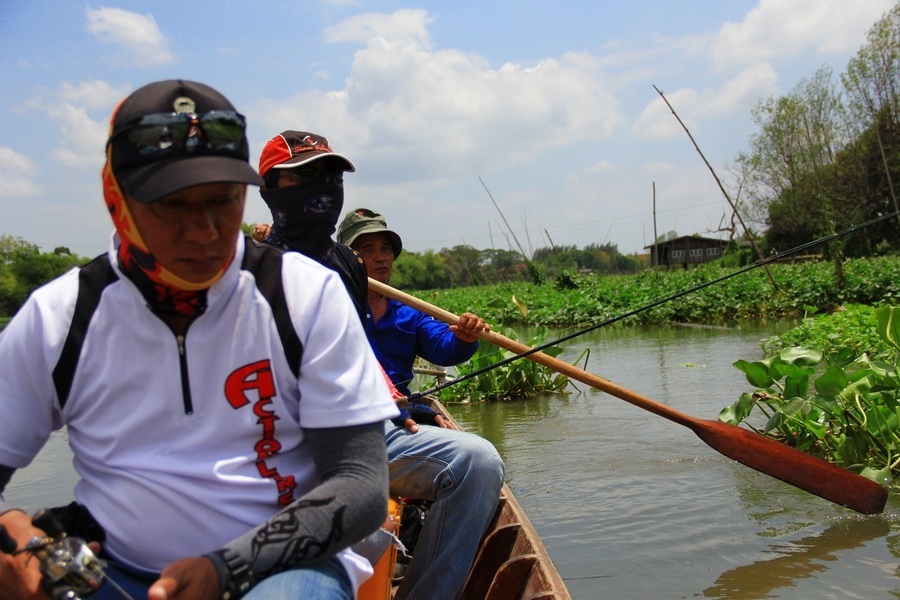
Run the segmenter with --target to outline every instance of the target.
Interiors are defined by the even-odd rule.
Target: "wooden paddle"
[[[743,428],[717,421],[694,418],[541,352],[534,352],[526,358],[662,417],[689,428],[708,445],[722,454],[747,466],[830,501],[864,514],[875,514],[883,512],[887,497],[887,490],[879,484],[847,470],[797,450],[785,444]],[[451,325],[457,324],[460,317],[375,280],[369,277],[369,288]],[[529,351],[530,347],[492,331],[484,331],[478,337],[520,355]]]

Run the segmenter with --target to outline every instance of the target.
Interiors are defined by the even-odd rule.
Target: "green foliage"
[[[885,360],[893,356],[894,350],[886,340],[878,334],[879,326],[875,308],[871,306],[852,304],[840,307],[836,312],[804,318],[800,325],[784,333],[764,341],[762,347],[766,356],[774,356],[786,347],[799,346],[816,349],[828,355],[836,352],[842,348],[848,348],[859,354],[866,352],[872,359]]]
[[[443,259],[447,269],[451,286],[462,287],[485,283],[481,271],[482,253],[473,247],[466,245],[459,245],[449,249],[443,249],[440,254]]]
[[[73,255],[65,247],[59,247],[50,253],[42,253],[38,246],[11,236],[0,236],[0,315],[11,316],[18,310],[33,290],[61,274],[76,266],[86,263],[88,259]]]
[[[801,450],[824,458],[880,483],[890,485],[900,474],[900,377],[897,366],[900,355],[900,308],[883,306],[873,311],[878,336],[887,349],[885,360],[879,360],[859,350],[866,342],[852,339],[852,332],[867,333],[853,321],[847,338],[856,348],[830,344],[827,351],[799,346],[784,347],[764,360],[752,362],[738,360],[733,365],[743,372],[756,391],[742,394],[738,401],[722,410],[718,416],[721,421],[737,425],[743,422],[756,431],[782,441]],[[826,335],[810,334],[809,339],[831,342]],[[825,331],[833,330],[834,323],[826,323]]]
[[[531,283],[539,286],[544,284],[546,282],[546,278],[541,267],[533,261],[529,260],[526,264],[529,279]]]
[[[525,258],[520,252],[508,250],[479,250],[467,245],[459,245],[436,252],[429,250],[422,252],[405,250],[396,260],[391,284],[406,290],[418,290],[441,289],[513,282],[528,282],[541,286],[549,279],[554,279],[564,272],[595,273],[600,274],[635,273],[646,266],[646,260],[636,255],[621,255],[614,244],[599,245],[591,244],[581,249],[571,246],[541,248],[535,251],[531,259]]]
[[[391,282],[392,286],[403,289],[442,289],[450,286],[452,280],[444,257],[429,249],[423,253],[403,252],[395,261]]]
[[[573,269],[565,269],[557,275],[554,281],[554,287],[558,290],[573,290],[579,288],[579,276]]]
[[[752,116],[759,129],[750,139],[750,150],[736,159],[744,176],[741,183],[754,219],[768,226],[764,237],[768,252],[777,252],[894,211],[898,210],[892,183],[900,173],[900,155],[895,150],[900,144],[900,96],[897,85],[900,74],[900,5],[896,5],[872,26],[864,44],[839,78],[834,78],[830,69],[823,67],[809,78],[802,80],[788,94],[763,100],[753,109]],[[858,257],[897,252],[900,248],[900,234],[895,220],[887,220],[867,228],[866,234],[837,242],[825,249],[826,256],[834,262],[836,276],[840,277],[843,257]]]
[[[568,383],[568,378],[530,360],[522,358],[501,366],[493,368],[478,376],[440,390],[440,398],[442,402],[475,402],[512,400],[549,392],[564,393]],[[475,355],[468,361],[457,366],[458,377],[492,365],[516,354],[489,343],[480,343]],[[531,347],[542,345],[549,331],[545,328],[539,328],[526,344]],[[499,327],[493,327],[494,330],[511,339],[516,339],[516,332]],[[553,346],[544,350],[544,353],[555,357],[563,350],[559,347]]]
[[[636,258],[632,257],[626,257],[620,254],[616,245],[609,243],[604,245],[590,244],[581,249],[574,246],[555,246],[551,248],[540,248],[533,253],[532,260],[540,265],[547,275],[552,278],[558,277],[567,272],[586,272],[604,274],[635,271]]]
[[[900,295],[900,255],[869,258],[848,260],[844,266],[844,286],[836,285],[831,264],[823,262],[775,263],[767,265],[778,286],[774,290],[764,268],[755,269],[651,308],[644,308],[656,302],[733,273],[734,269],[708,264],[690,270],[644,271],[634,275],[580,275],[570,281],[576,287],[540,286],[522,281],[433,292],[421,292],[422,296],[457,314],[467,311],[474,312],[492,324],[562,327],[584,327],[637,311],[621,323],[625,325],[684,323],[723,324],[759,319],[784,318],[803,318],[805,306],[816,306],[823,315],[849,304],[877,305],[896,302]],[[508,302],[493,303],[496,298],[506,299],[514,295],[529,306],[528,316],[524,316]]]

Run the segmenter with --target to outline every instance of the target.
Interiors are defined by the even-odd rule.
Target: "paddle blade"
[[[737,426],[710,420],[696,420],[688,426],[707,444],[722,454],[747,466],[830,501],[864,514],[877,514],[883,512],[888,494],[887,489],[879,484],[840,467],[802,452],[770,438]]]

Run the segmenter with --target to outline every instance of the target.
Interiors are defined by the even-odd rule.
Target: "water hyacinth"
[[[721,421],[737,425],[743,423],[755,431],[780,440],[796,448],[833,462],[881,484],[891,486],[900,478],[900,374],[897,366],[900,355],[900,307],[883,307],[873,309],[880,339],[891,349],[879,359],[849,347],[830,347],[823,349],[799,346],[784,347],[764,360],[752,362],[738,359],[734,364],[757,390],[742,394],[738,401],[722,410],[718,416]],[[827,340],[828,335],[818,337]]]

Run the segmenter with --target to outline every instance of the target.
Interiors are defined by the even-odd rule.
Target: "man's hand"
[[[417,423],[411,418],[408,418],[403,421],[403,427],[408,431],[413,434],[418,432],[419,428]]]
[[[38,566],[38,561],[25,552],[14,556],[0,552],[0,600],[33,600],[37,599],[46,600],[47,596],[43,592],[41,586],[41,576]],[[12,510],[0,515],[0,522],[6,529],[8,533],[16,542],[17,548],[23,548],[33,536],[45,536],[43,531],[34,527],[31,522],[31,517],[25,513],[18,510]]]
[[[162,572],[158,580],[151,585],[148,592],[148,600],[216,600],[219,596],[219,590],[220,584],[215,567],[210,559],[202,557],[192,557],[177,560],[166,567]]]
[[[263,242],[269,234],[271,228],[269,224],[263,223],[259,223],[254,225],[251,236],[253,239],[259,242]]]
[[[490,331],[490,326],[485,323],[481,318],[474,314],[466,312],[460,315],[459,320],[457,325],[451,325],[450,329],[460,340],[471,343],[478,340],[478,334],[484,331]]]

